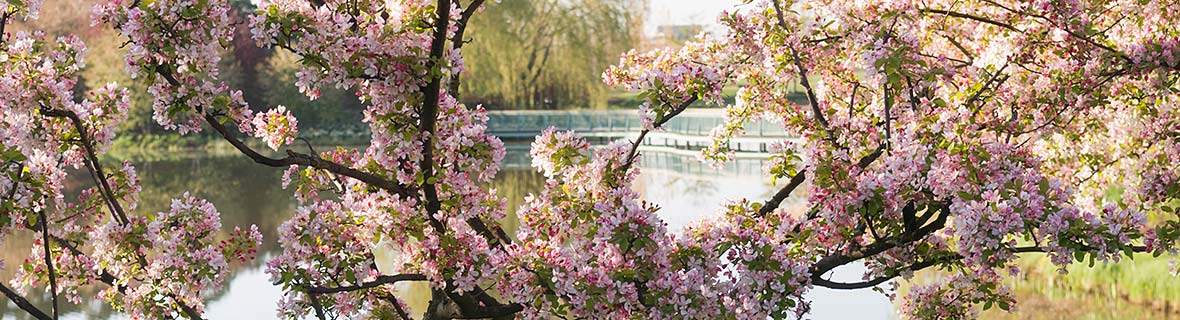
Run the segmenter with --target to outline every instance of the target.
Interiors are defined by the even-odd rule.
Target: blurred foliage
[[[464,46],[465,69],[460,92],[461,100],[468,104],[484,104],[490,109],[519,108],[534,109],[583,108],[587,107],[602,108],[606,105],[608,89],[601,81],[601,73],[624,52],[637,46],[642,35],[641,18],[646,6],[646,1],[624,0],[504,0],[499,3],[488,3],[485,11],[472,17],[466,38],[472,41]]]
[[[261,99],[271,106],[278,105],[284,105],[297,117],[300,125],[301,134],[313,128],[324,130],[347,130],[360,123],[363,108],[355,94],[349,90],[343,90],[328,86],[322,87],[320,97],[313,101],[299,91],[295,85],[296,73],[301,66],[299,57],[287,51],[280,51],[270,56],[260,71],[262,79],[268,79],[259,83],[259,89],[261,93]]]
[[[485,10],[474,17],[464,39],[471,41],[464,46],[466,67],[460,92],[464,102],[472,105],[481,103],[496,109],[520,108],[539,109],[606,107],[610,93],[599,76],[622,53],[638,44],[642,33],[641,20],[647,1],[623,0],[505,0],[485,3]],[[299,118],[301,135],[319,140],[367,136],[365,127],[361,122],[363,105],[349,89],[323,88],[321,97],[313,101],[298,91],[294,84],[300,57],[285,51],[259,48],[251,38],[245,17],[256,9],[250,0],[230,0],[238,17],[234,39],[222,57],[220,78],[232,88],[240,89],[254,110],[264,110],[279,105],[287,106]],[[9,31],[43,30],[49,38],[75,33],[88,45],[86,67],[75,90],[80,98],[82,92],[114,82],[129,89],[133,97],[127,120],[118,126],[122,147],[191,147],[208,141],[209,132],[181,139],[162,139],[157,135],[168,134],[152,118],[152,97],[141,82],[130,78],[124,68],[125,38],[115,31],[90,25],[90,13],[93,5],[103,0],[46,0],[42,16],[38,20],[15,21]]]

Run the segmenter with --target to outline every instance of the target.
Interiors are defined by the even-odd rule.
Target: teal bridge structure
[[[619,110],[599,111],[589,110],[567,111],[515,111],[489,111],[488,132],[507,141],[529,141],[551,126],[561,130],[573,130],[596,143],[603,143],[619,139],[633,140],[639,136],[643,125],[636,110]],[[694,153],[713,144],[711,132],[724,123],[724,110],[716,109],[688,110],[677,116],[664,125],[662,129],[647,134],[640,148],[675,153]],[[731,141],[729,147],[740,157],[765,158],[771,143],[798,138],[787,133],[780,124],[758,119],[745,124],[745,134]]]

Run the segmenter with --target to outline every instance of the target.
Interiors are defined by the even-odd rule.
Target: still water
[[[136,163],[143,184],[139,212],[165,211],[171,199],[187,192],[210,201],[221,211],[223,228],[256,224],[265,236],[259,259],[247,265],[237,266],[224,288],[210,299],[207,306],[207,319],[273,319],[281,289],[271,284],[264,270],[263,261],[278,252],[275,233],[278,226],[289,217],[297,204],[289,191],[280,188],[281,170],[257,165],[239,155],[227,154],[174,159],[143,160]],[[640,167],[642,172],[636,187],[647,200],[661,206],[660,214],[668,224],[669,230],[678,230],[687,223],[717,211],[725,200],[744,198],[760,200],[769,198],[776,188],[760,172],[763,161],[755,159],[738,160],[721,169],[714,169],[697,162],[693,155],[661,152],[648,150]],[[818,288],[809,293],[814,306],[811,319],[895,319],[894,304],[886,297],[869,289],[836,291]],[[524,195],[539,191],[545,180],[530,167],[525,146],[510,147],[503,169],[492,186],[509,199],[509,210],[520,206]],[[32,235],[13,235],[0,246],[10,269],[0,270],[0,281],[11,279],[15,268],[28,254]],[[64,319],[126,319],[99,301],[80,305],[64,303]],[[847,266],[836,271],[833,280],[855,281],[860,279],[861,266]],[[2,319],[29,319],[24,313],[6,300],[0,306]],[[75,174],[66,185],[75,191],[87,185],[87,175]],[[32,302],[40,306],[48,306],[47,295],[30,294]],[[788,199],[787,205],[803,205],[800,198]],[[94,293],[83,293],[84,298]]]

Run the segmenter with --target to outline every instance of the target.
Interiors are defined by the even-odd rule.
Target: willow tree
[[[465,79],[471,79],[461,84],[462,99],[466,102],[505,107],[545,108],[601,106],[605,104],[607,87],[602,84],[600,74],[622,53],[637,44],[642,30],[640,23],[645,1],[615,0],[534,1],[528,0],[507,0],[487,7],[485,12],[471,19],[469,44],[465,48]]]

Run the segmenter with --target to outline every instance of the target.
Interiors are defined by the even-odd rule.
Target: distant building
[[[691,40],[705,30],[705,25],[697,24],[692,24],[688,25],[661,25],[656,27],[656,33],[650,36],[646,42],[645,47],[649,48],[670,47],[677,47]]]

